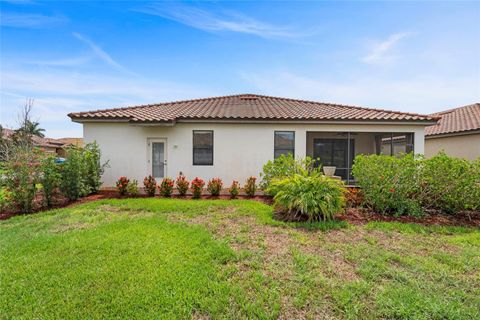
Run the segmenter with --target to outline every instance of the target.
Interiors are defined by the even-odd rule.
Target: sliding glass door
[[[354,139],[333,139],[325,139],[314,139],[313,144],[313,154],[314,158],[320,158],[320,163],[324,166],[335,166],[336,168],[335,175],[342,177],[343,180],[347,180],[351,166],[352,166],[354,151],[355,150],[354,143]]]

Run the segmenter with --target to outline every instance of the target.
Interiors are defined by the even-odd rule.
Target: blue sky
[[[219,2],[147,2],[143,1],[65,2],[16,1],[1,1],[0,34],[0,108],[0,124],[10,128],[16,126],[16,115],[26,98],[35,98],[34,114],[51,137],[82,136],[81,125],[69,122],[68,112],[237,93],[255,93],[423,113],[429,113],[480,101],[480,2]]]

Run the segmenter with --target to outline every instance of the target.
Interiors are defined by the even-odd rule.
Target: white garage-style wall
[[[151,126],[133,125],[126,123],[111,123],[85,122],[83,126],[85,143],[97,141],[102,151],[102,161],[110,161],[103,177],[104,187],[113,187],[118,177],[123,176],[138,180],[141,185],[144,177],[151,173],[151,165],[148,161],[149,154],[148,139],[164,138],[167,142],[167,157],[166,176],[174,178],[181,172],[189,179],[199,177],[205,180],[215,177],[219,177],[227,184],[236,179],[242,183],[250,176],[258,176],[266,162],[274,158],[274,131],[295,131],[295,156],[304,157],[307,151],[307,132],[319,131],[338,132],[414,132],[415,153],[424,154],[424,126],[407,124],[318,124],[276,123],[178,123],[172,126]],[[193,166],[193,130],[214,130],[214,166]]]

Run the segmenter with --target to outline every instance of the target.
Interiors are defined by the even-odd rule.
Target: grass
[[[62,318],[81,319],[130,318],[134,319],[247,318],[329,318],[352,319],[362,318],[431,319],[474,319],[480,316],[480,230],[457,227],[428,227],[411,224],[372,222],[364,226],[352,226],[342,222],[288,223],[273,220],[271,207],[255,201],[148,199],[99,200],[70,208],[53,210],[33,215],[19,216],[0,222],[0,319]]]

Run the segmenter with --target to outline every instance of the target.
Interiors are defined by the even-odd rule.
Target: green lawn
[[[144,199],[104,200],[74,207],[14,218],[0,222],[0,319],[101,319],[110,318],[127,319],[166,318],[198,319],[219,318],[348,318],[469,319],[480,318],[480,230],[465,228],[427,227],[396,223],[373,223],[363,226],[351,226],[344,223],[287,224],[273,221],[271,207],[255,201]]]

